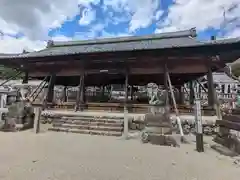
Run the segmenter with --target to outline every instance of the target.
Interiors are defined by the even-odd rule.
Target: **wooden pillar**
[[[125,73],[125,84],[124,88],[125,92],[124,107],[124,130],[123,134],[124,138],[126,138],[127,140],[128,136],[128,109],[127,105],[128,101],[128,73]]]
[[[133,99],[133,85],[131,85],[130,90],[130,96],[132,102]]]
[[[29,79],[29,75],[28,71],[25,71],[24,74],[23,81],[22,79],[22,84],[27,84]]]
[[[202,89],[199,83],[198,86],[198,98],[201,98],[202,93]]]
[[[82,91],[81,98],[81,110],[84,110],[84,106],[86,102],[86,92],[85,79],[85,74],[83,77],[82,89],[81,93]]]
[[[182,86],[180,85],[178,86],[177,87],[179,93],[178,94],[178,104],[182,104],[180,105],[184,104],[184,98],[185,100],[184,95],[184,91]]]
[[[80,110],[78,109],[83,110],[84,94],[84,74],[83,72],[80,76],[80,80],[77,93],[75,108],[75,112],[76,111]]]
[[[101,101],[104,101],[105,89],[105,85],[102,85],[101,88]]]
[[[194,98],[195,95],[194,94],[193,81],[190,81],[189,84],[190,93],[189,97],[189,101],[190,105],[194,105],[194,100],[195,96]]]
[[[215,101],[215,92],[214,92],[215,90],[213,80],[212,70],[210,66],[211,65],[208,65],[207,69],[208,67],[207,77],[208,83],[207,81],[208,85],[208,105],[214,107]]]
[[[41,107],[35,107],[34,110],[34,126],[33,130],[34,128],[34,133],[39,133],[40,131],[40,121],[41,111]]]
[[[52,103],[53,102],[54,94],[54,89],[56,78],[56,74],[52,74],[50,78],[50,80],[48,86],[47,96],[46,101],[48,103]]]
[[[169,100],[169,96],[168,89],[169,91],[168,80],[168,70],[167,65],[164,65],[164,82],[165,96],[166,99],[165,100],[166,105],[165,103],[165,111],[168,112],[170,111]]]
[[[63,102],[67,102],[67,86],[64,86],[63,93]]]

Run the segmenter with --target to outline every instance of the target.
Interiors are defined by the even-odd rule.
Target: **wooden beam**
[[[217,120],[216,123],[218,125],[221,127],[223,127],[234,130],[239,131],[240,131],[240,123],[233,122],[224,120]]]
[[[179,112],[179,110],[178,110],[175,97],[172,85],[169,73],[167,69],[167,65],[165,65],[166,74],[168,82],[169,88],[171,95],[174,107],[175,113],[176,113],[177,123],[180,131],[181,139],[182,143],[184,140],[185,142],[184,135],[181,122],[179,115],[180,115]]]

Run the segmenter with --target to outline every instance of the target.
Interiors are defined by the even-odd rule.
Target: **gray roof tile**
[[[41,57],[47,56],[62,55],[78,54],[91,53],[101,52],[124,51],[140,50],[149,49],[159,49],[176,47],[180,47],[184,45],[186,46],[190,46],[198,42],[192,37],[196,37],[196,30],[193,28],[189,30],[167,33],[156,34],[145,36],[139,36],[112,38],[101,39],[78,41],[54,42],[50,41],[47,48],[42,50],[28,53],[24,53],[17,55],[9,56],[9,58]]]
[[[81,45],[63,46],[55,46],[45,49],[41,51],[29,53],[28,54],[20,55],[22,57],[32,57],[39,56],[60,55],[76,54],[93,53],[102,52],[123,51],[141,50],[156,49],[160,49],[178,47],[187,46],[191,46],[196,44],[196,42],[194,39],[186,37],[182,37],[180,38],[176,38],[164,39],[144,40],[125,42],[110,43],[102,44],[90,44],[92,45],[86,44]]]
[[[47,48],[42,50],[28,53],[23,53],[19,55],[0,56],[0,59],[9,58],[20,58],[43,57],[48,56],[69,55],[91,53],[109,52],[126,51],[141,50],[162,49],[178,47],[189,47],[210,45],[221,44],[229,44],[233,43],[240,42],[240,38],[229,39],[214,41],[210,41],[202,42],[198,41],[194,38],[196,35],[196,31],[194,28],[189,30],[169,33],[163,33],[146,36],[140,36],[113,38],[100,39],[80,41],[55,42],[50,41]]]

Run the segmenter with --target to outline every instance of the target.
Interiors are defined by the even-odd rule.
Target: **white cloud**
[[[103,30],[104,32],[105,24],[98,23],[100,24],[96,24],[92,26],[90,30],[83,32],[76,32],[73,38],[73,39],[77,40],[81,40],[92,39],[96,38],[100,35]]]
[[[227,33],[226,36],[227,38],[240,37],[240,28],[238,28],[234,29],[234,30]]]
[[[37,41],[39,40],[33,41],[25,37],[17,38],[17,39],[13,37],[9,36],[3,36],[1,37],[0,38],[0,53],[22,53],[24,49],[25,50],[30,51],[36,50],[40,50],[46,47],[46,42],[42,41]]]
[[[66,2],[66,0],[26,0],[22,1],[10,0],[0,0],[0,33],[3,31],[4,35],[0,41],[0,52],[7,53],[20,52],[24,49],[30,49],[37,50],[43,48],[45,44],[44,40],[52,39],[55,41],[61,41],[89,39],[100,37],[109,37],[126,36],[134,33],[138,28],[146,28],[156,21],[158,21],[158,28],[155,32],[163,32],[180,30],[195,27],[201,32],[209,28],[220,29],[225,28],[225,37],[233,37],[240,36],[240,0],[174,0],[174,4],[169,7],[167,16],[163,20],[163,10],[159,9],[161,0],[102,0],[103,4],[102,11],[105,13],[102,20],[96,22],[96,12],[95,5],[100,4],[101,0],[70,0]],[[80,14],[82,19],[79,20],[79,24],[88,27],[89,31],[75,32],[75,37],[66,37],[62,35],[57,35],[51,38],[47,37],[50,29],[54,29],[61,26],[66,21],[70,20]],[[128,27],[122,27],[122,29],[117,29],[118,33],[109,31],[106,27],[109,25],[116,25],[123,22],[128,23]],[[19,33],[25,36],[17,39],[14,36]],[[79,9],[83,9],[81,15]],[[223,16],[225,10],[225,18]]]
[[[88,6],[91,4],[98,4],[101,0],[70,0],[66,2],[66,0],[26,0],[22,1],[12,0],[0,0],[0,30],[5,33],[12,34],[16,34],[20,32],[24,34],[29,38],[34,40],[47,38],[48,32],[50,28],[60,27],[62,23],[73,18],[79,14],[79,5]]]
[[[122,37],[131,36],[131,34],[127,33],[115,33],[104,31],[102,31],[101,36],[101,38],[107,38]]]
[[[88,7],[90,4],[97,5],[102,1],[100,0],[78,0],[79,4],[83,6]]]
[[[63,35],[57,35],[59,36],[55,36],[51,38],[51,40],[56,41],[70,41],[74,39],[71,37],[67,37]]]
[[[38,50],[44,48],[46,43],[43,41],[49,39],[48,34],[49,30],[61,26],[65,21],[70,20],[80,13],[79,8],[80,6],[89,7],[93,4],[96,5],[100,3],[100,0],[71,0],[67,2],[64,0],[53,0],[49,1],[45,0],[26,0],[22,1],[10,0],[0,0],[0,32],[4,34],[4,36],[0,37],[0,53],[18,53],[23,51],[23,49],[30,50]],[[54,40],[69,40],[69,38],[64,36],[57,36],[52,38]],[[13,37],[16,35],[20,33],[25,36],[17,39]]]
[[[158,29],[155,30],[155,33],[159,33],[172,32],[174,32],[180,30],[174,26],[168,26],[170,27],[166,27]]]
[[[156,13],[155,17],[156,21],[160,20],[160,19],[164,12],[163,10],[158,10]]]
[[[110,0],[104,0],[105,9],[109,8],[110,7],[115,11],[122,14],[125,18],[125,19],[130,21],[129,24],[129,31],[132,32],[140,28],[145,28],[149,26],[156,18],[156,13],[160,3],[159,0]]]
[[[15,33],[21,32],[31,39],[41,39],[46,38],[49,28],[59,27],[63,22],[76,16],[79,12],[78,4],[78,0],[72,0],[67,2],[67,4],[65,0],[50,0],[52,1],[44,0],[26,0],[22,1],[10,0],[0,0],[0,26],[1,30],[5,32],[9,29],[13,29]],[[4,24],[1,23],[8,22]]]
[[[82,12],[81,19],[80,17],[79,24],[82,25],[86,26],[92,23],[96,18],[96,11],[90,7],[89,8],[85,8]]]
[[[157,32],[161,31],[165,31],[168,29],[172,30],[173,29],[177,30],[184,29],[188,29],[194,27],[196,27],[198,31],[203,31],[209,28],[219,29],[224,28],[229,29],[228,25],[232,27],[232,31],[237,28],[237,24],[239,24],[240,14],[240,0],[175,0],[175,4],[170,7],[168,15],[164,21],[159,23],[160,26]],[[224,16],[224,10],[225,12],[225,19]]]

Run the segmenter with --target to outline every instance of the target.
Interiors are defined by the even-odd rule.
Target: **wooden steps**
[[[51,128],[49,128],[50,131],[65,132],[73,133],[86,134],[94,135],[113,136],[121,136],[123,131],[123,118],[119,117],[102,117],[86,116],[74,117],[68,116],[70,117],[62,117],[57,119],[53,119]]]

